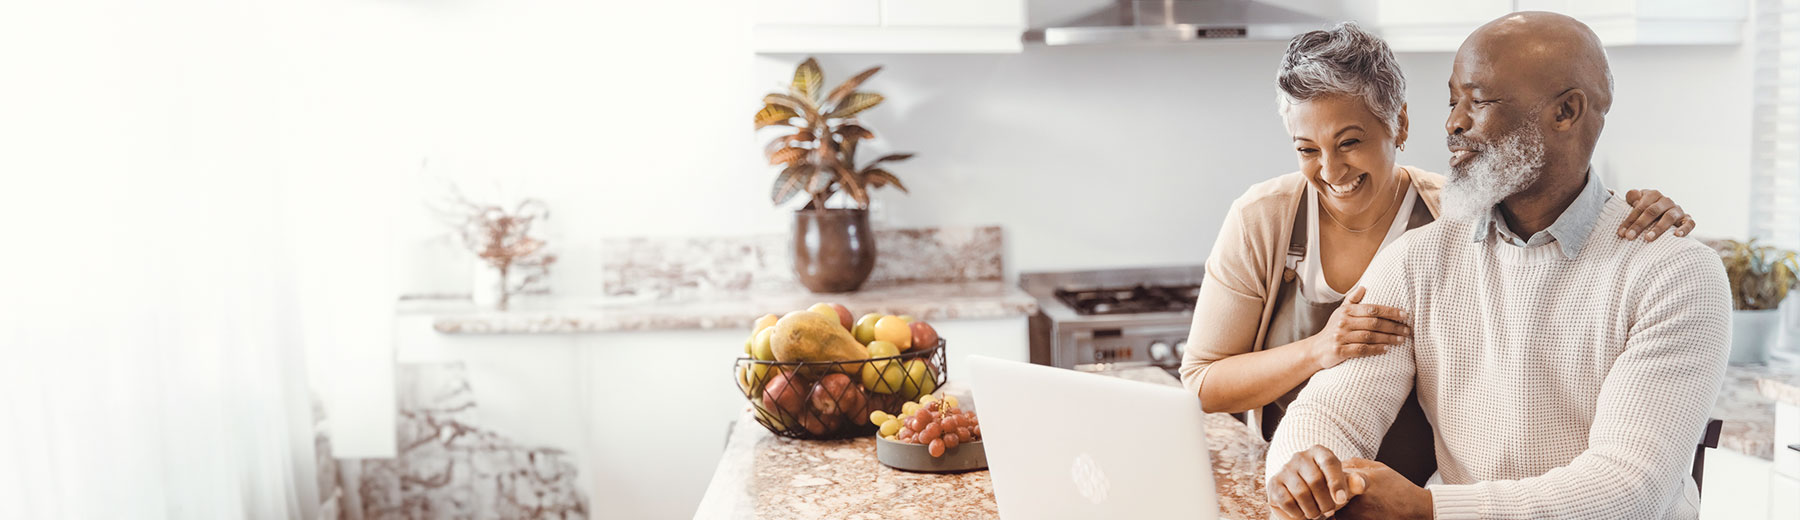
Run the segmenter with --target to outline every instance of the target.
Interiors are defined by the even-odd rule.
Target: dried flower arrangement
[[[481,204],[470,201],[452,186],[454,197],[450,202],[453,208],[448,212],[454,217],[452,223],[465,247],[498,273],[498,309],[506,309],[511,297],[516,294],[547,292],[545,288],[540,287],[557,257],[545,251],[546,241],[531,235],[533,224],[548,218],[548,207],[538,199],[525,199],[510,210],[496,204]]]

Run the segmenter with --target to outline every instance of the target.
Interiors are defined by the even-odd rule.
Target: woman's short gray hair
[[[1289,106],[1332,95],[1349,95],[1362,99],[1373,113],[1386,123],[1390,132],[1398,132],[1399,114],[1405,103],[1405,79],[1389,46],[1377,36],[1362,29],[1354,22],[1343,22],[1328,30],[1311,31],[1294,37],[1283,56],[1278,74],[1280,112],[1285,113]]]

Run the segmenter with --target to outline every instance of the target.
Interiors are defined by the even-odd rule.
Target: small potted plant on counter
[[[827,92],[823,88],[824,77],[816,61],[810,57],[798,66],[788,91],[768,94],[755,117],[755,128],[783,127],[789,129],[769,143],[765,151],[771,165],[783,166],[771,189],[771,201],[778,206],[805,192],[808,202],[796,212],[793,237],[795,271],[802,284],[815,293],[854,292],[867,278],[875,265],[876,247],[868,218],[869,190],[890,185],[903,192],[907,190],[883,164],[908,160],[912,153],[889,154],[858,165],[857,154],[860,142],[873,139],[875,134],[860,123],[856,116],[884,101],[880,94],[856,90],[881,67],[869,68]],[[849,197],[852,207],[830,208],[825,205],[841,192]]]
[[[1747,241],[1726,240],[1715,245],[1720,252],[1731,287],[1734,305],[1732,350],[1729,362],[1735,364],[1753,364],[1765,362],[1779,335],[1779,316],[1776,310],[1787,297],[1800,273],[1800,264],[1794,252],[1757,244],[1755,238]]]

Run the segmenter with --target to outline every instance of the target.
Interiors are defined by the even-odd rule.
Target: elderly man
[[[1729,290],[1716,253],[1685,237],[1646,243],[1620,238],[1613,233],[1631,209],[1607,191],[1588,165],[1611,102],[1612,82],[1602,47],[1593,32],[1576,20],[1552,13],[1515,13],[1488,23],[1469,36],[1456,55],[1450,86],[1452,110],[1446,124],[1453,173],[1444,193],[1445,219],[1413,231],[1379,255],[1363,277],[1367,302],[1405,309],[1413,318],[1413,337],[1383,355],[1354,359],[1318,374],[1292,405],[1270,445],[1268,491],[1276,517],[1305,518],[1562,518],[1673,519],[1697,517],[1697,493],[1686,469],[1723,377],[1729,342]],[[1438,472],[1423,489],[1372,459],[1396,413],[1414,387],[1434,432]]]

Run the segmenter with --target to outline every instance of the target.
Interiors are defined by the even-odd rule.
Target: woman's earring
[[[1405,147],[1404,142],[1398,144],[1398,148],[1400,151],[1404,151]]]

